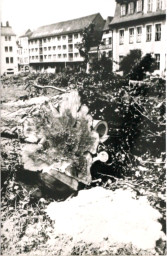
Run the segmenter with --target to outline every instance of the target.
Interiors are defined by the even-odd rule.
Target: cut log
[[[4,131],[5,131],[9,121],[10,123],[8,133],[6,135],[10,137],[10,130],[14,129],[15,134],[18,134],[18,140],[20,140],[21,156],[21,164],[24,166],[23,173],[25,169],[33,172],[42,171],[39,175],[42,183],[45,186],[56,193],[63,193],[68,191],[76,191],[82,186],[91,184],[92,177],[90,171],[93,162],[92,155],[97,154],[97,150],[99,143],[106,140],[108,129],[107,122],[98,120],[94,121],[90,115],[87,106],[81,106],[80,98],[77,91],[73,90],[69,92],[52,98],[43,97],[22,102],[21,101],[13,103],[13,109],[12,107],[12,103],[6,104],[7,110],[3,111]],[[109,159],[107,152],[105,151],[98,153],[96,160],[106,163]],[[94,130],[92,130],[92,122],[93,124]]]
[[[93,128],[99,135],[100,142],[102,142],[102,143],[106,141],[107,140],[109,136],[107,135],[108,133],[108,127],[107,122],[99,120],[93,120]]]

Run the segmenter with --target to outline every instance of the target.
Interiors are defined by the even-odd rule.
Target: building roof
[[[28,37],[30,37],[32,34],[32,32],[29,28],[23,35],[19,36],[19,38]]]
[[[8,26],[1,26],[1,35],[4,36],[15,36],[17,35],[13,32],[12,27]]]
[[[121,5],[117,2],[120,2],[117,0],[116,8],[114,17],[111,22],[110,25],[111,28],[116,26],[120,26],[124,23],[128,23],[136,21],[137,22],[144,22],[144,20],[150,20],[159,19],[160,17],[165,18],[166,14],[166,10],[159,10],[155,12],[145,13],[141,12],[132,14],[130,15],[120,16],[121,10],[120,11]],[[125,0],[123,1],[127,2],[129,1]]]
[[[61,22],[49,25],[39,27],[34,31],[33,32],[30,38],[31,39],[45,37],[56,35],[64,34],[81,31],[83,29],[93,22],[98,15],[101,17],[100,13],[96,13],[96,14],[91,15],[75,19]]]
[[[109,25],[111,22],[113,18],[114,17],[108,16],[105,22],[105,24],[103,30],[104,31],[109,30]]]

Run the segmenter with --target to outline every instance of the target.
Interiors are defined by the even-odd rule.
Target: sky
[[[99,12],[105,20],[109,16],[113,16],[115,11],[115,0],[0,0],[1,6],[1,21],[4,25],[8,21],[17,35],[20,35],[29,29],[33,30],[38,27],[44,25],[52,24],[58,22],[68,20],[85,16]]]

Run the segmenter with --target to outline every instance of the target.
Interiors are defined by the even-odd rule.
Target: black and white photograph
[[[167,255],[166,242],[166,67],[167,63],[166,56],[167,35],[166,24],[166,0],[15,0],[0,0],[1,13],[0,44],[1,116],[1,251],[0,256],[60,256],[81,255],[85,256],[100,255],[137,255],[152,256]]]

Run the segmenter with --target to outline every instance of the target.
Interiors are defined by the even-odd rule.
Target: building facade
[[[97,60],[101,60],[100,59],[103,55],[108,58],[112,59],[112,32],[109,27],[109,25],[113,17],[108,16],[104,24],[104,26],[102,30],[102,36],[98,46],[92,47],[91,48],[89,52],[90,63]]]
[[[115,61],[113,64],[113,71],[117,71],[119,68],[119,64],[123,57],[127,55],[131,50],[136,49],[140,49],[144,55],[151,52],[156,59],[157,63],[157,68],[156,73],[161,75],[165,72],[166,68],[166,1],[164,0],[116,0],[116,8],[114,17],[110,24],[110,27],[113,31],[113,60]]]
[[[67,66],[72,66],[72,67],[76,66],[83,61],[83,57],[81,57],[78,49],[76,45],[82,41],[82,32],[84,28],[88,26],[92,23],[95,25],[94,30],[94,37],[101,39],[102,34],[102,30],[105,22],[99,13],[91,15],[72,20],[61,22],[54,24],[40,27],[34,31],[31,35],[28,40],[29,44],[29,62],[31,67],[36,70],[49,69],[47,68],[59,69],[63,68]]]
[[[1,75],[5,74],[8,75],[16,74],[18,71],[17,53],[17,49],[16,36],[14,32],[13,31],[11,26],[9,26],[9,22],[6,22],[6,23],[5,27],[1,22],[1,47],[0,45],[1,53]]]
[[[102,39],[103,45],[100,45],[99,49],[100,51],[100,55],[104,55],[109,58],[112,58],[112,31],[109,27],[109,25],[111,22],[113,18],[113,17],[108,16],[104,26],[103,31]]]
[[[17,47],[18,63],[18,67],[19,71],[23,71],[24,72],[29,70],[29,37],[30,37],[32,33],[31,30],[27,30],[25,34],[19,37],[17,43],[18,49]]]

